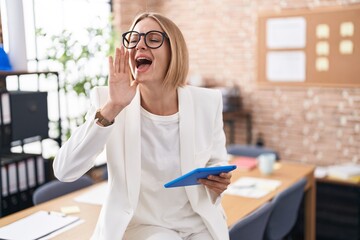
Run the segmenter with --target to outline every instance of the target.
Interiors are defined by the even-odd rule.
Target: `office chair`
[[[276,156],[276,160],[279,160],[280,158],[279,154],[274,150],[269,148],[262,147],[254,145],[249,145],[233,144],[229,144],[231,145],[227,146],[227,152],[232,155],[249,157],[253,157],[255,158],[264,153],[274,153]]]
[[[307,182],[306,178],[303,178],[282,192],[276,195],[272,201],[274,202],[274,206],[273,210],[270,215],[265,231],[264,240],[279,240],[283,239],[290,233],[296,222],[300,205],[303,197],[304,192],[304,188]]]
[[[274,204],[272,201],[266,203],[249,215],[235,223],[230,229],[229,232],[230,240],[263,240],[264,231],[270,215],[272,210],[273,210]]]
[[[32,198],[33,200],[33,204],[36,205],[48,201],[52,199],[80,189],[84,188],[93,184],[95,182],[87,175],[85,175],[73,182],[62,182],[56,179],[49,182],[39,187],[35,190]]]

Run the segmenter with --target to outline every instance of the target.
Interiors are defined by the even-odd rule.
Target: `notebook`
[[[47,236],[76,222],[80,220],[80,218],[75,216],[66,216],[63,214],[55,212],[39,211],[30,215],[15,222],[9,224],[0,228],[0,239],[29,240],[33,240],[41,238]]]
[[[237,157],[233,157],[232,164],[235,164],[239,170],[244,170],[248,171],[253,169],[256,168],[257,164],[257,159],[255,158],[250,157],[236,156]]]

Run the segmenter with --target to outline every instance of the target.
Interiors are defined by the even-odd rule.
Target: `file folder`
[[[36,188],[46,182],[47,178],[47,174],[44,166],[46,162],[42,156],[38,154],[13,153],[11,154],[4,154],[1,156],[1,160],[0,183],[1,191],[0,217],[23,209],[32,206],[32,194]]]

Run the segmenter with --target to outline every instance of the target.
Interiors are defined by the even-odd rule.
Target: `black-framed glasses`
[[[144,36],[144,39],[146,46],[152,49],[156,49],[162,46],[163,42],[164,42],[165,38],[168,38],[167,34],[164,32],[159,31],[155,30],[153,30],[146,33],[140,33],[136,31],[129,31],[122,34],[124,48],[131,49],[135,48],[141,39],[141,36]]]

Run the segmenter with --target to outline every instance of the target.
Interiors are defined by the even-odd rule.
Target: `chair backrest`
[[[293,185],[277,195],[276,195],[272,201],[274,202],[274,208],[270,216],[265,232],[265,240],[279,240],[283,238],[290,233],[296,222],[300,205],[303,197],[304,192],[304,188],[307,182],[306,178],[303,178],[297,182]]]
[[[268,148],[258,146],[254,145],[247,145],[235,144],[231,144],[227,146],[227,152],[232,155],[242,156],[249,157],[253,157],[255,158],[264,153],[273,153],[276,155],[276,159],[279,160],[280,158],[279,154],[275,150]]]
[[[85,175],[73,182],[62,182],[58,180],[53,180],[39,187],[34,191],[32,199],[33,199],[33,204],[35,205],[48,201],[52,199],[66,194],[80,189],[91,185],[95,182],[87,175]]]
[[[230,240],[263,240],[264,231],[270,215],[272,210],[275,204],[271,201],[266,203],[249,215],[235,223],[229,230]]]

